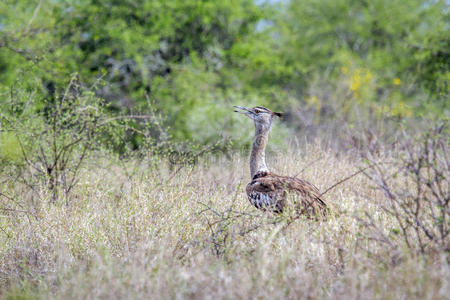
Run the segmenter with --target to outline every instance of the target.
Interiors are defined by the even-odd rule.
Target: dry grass
[[[445,299],[449,293],[449,267],[445,252],[425,257],[406,253],[400,263],[390,264],[376,256],[387,256],[381,245],[370,241],[356,217],[368,213],[388,231],[395,226],[395,219],[382,211],[376,203],[387,201],[366,176],[357,176],[336,187],[325,196],[326,201],[334,206],[335,213],[323,222],[299,219],[288,225],[283,218],[262,213],[251,207],[243,192],[249,177],[247,156],[237,154],[229,158],[209,158],[199,162],[196,167],[183,167],[176,174],[163,164],[156,168],[149,168],[147,162],[135,160],[126,163],[90,162],[80,175],[81,179],[71,194],[70,206],[49,204],[52,194],[43,187],[38,191],[41,201],[30,202],[30,194],[18,186],[4,183],[1,189],[10,199],[2,196],[0,204],[14,211],[2,211],[0,217],[0,298],[8,297],[72,299],[101,298],[109,299],[130,298],[272,298],[293,299],[312,298]],[[352,154],[338,154],[317,145],[308,145],[302,150],[270,154],[269,165],[279,174],[294,175],[307,166],[299,176],[313,182],[322,190],[357,170],[360,165]]]

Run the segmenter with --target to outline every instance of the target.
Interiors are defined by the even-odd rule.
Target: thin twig
[[[334,188],[339,185],[350,179],[359,174],[367,170],[368,169],[372,168],[377,164],[373,164],[361,169],[354,173],[348,176],[341,180],[340,180],[328,188],[323,192],[320,194],[319,198],[321,197]]]
[[[319,158],[310,162],[295,175],[293,177],[295,178],[305,171],[306,169],[310,167],[317,162],[323,159],[323,157],[319,157]]]

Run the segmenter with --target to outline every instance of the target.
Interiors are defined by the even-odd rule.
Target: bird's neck
[[[255,130],[255,136],[253,141],[251,154],[250,157],[250,167],[251,177],[252,179],[256,173],[260,172],[264,172],[262,171],[269,172],[265,161],[265,150],[268,139],[268,135],[271,127],[267,128],[256,127]]]

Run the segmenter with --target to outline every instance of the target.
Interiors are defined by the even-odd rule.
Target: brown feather
[[[281,113],[274,112],[262,106],[257,106],[251,109],[240,106],[235,106],[237,112],[239,112],[254,120],[255,133],[250,156],[250,172],[253,180],[246,186],[246,192],[249,200],[255,207],[265,210],[270,210],[278,213],[283,211],[285,207],[293,205],[298,214],[302,214],[310,216],[326,215],[327,209],[325,202],[321,199],[321,195],[318,189],[310,183],[304,180],[294,177],[280,176],[269,172],[265,160],[265,149],[272,122],[274,116],[282,117]]]
[[[297,178],[277,175],[269,172],[262,172],[256,174],[246,188],[246,192],[250,202],[257,208],[271,210],[275,212],[282,212],[291,196],[295,199],[294,206],[299,214],[312,215],[323,215],[326,209],[326,204],[320,197],[320,192],[314,185],[304,180]]]

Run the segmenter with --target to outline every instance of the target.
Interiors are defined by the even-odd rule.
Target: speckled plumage
[[[265,160],[265,149],[274,116],[282,117],[282,114],[273,112],[265,107],[257,106],[251,109],[239,106],[234,107],[240,110],[235,111],[246,115],[254,121],[255,127],[255,134],[250,157],[250,169],[252,180],[246,187],[246,192],[250,203],[259,209],[272,211],[278,213],[282,212],[287,205],[293,205],[293,207],[298,213],[310,216],[315,215],[325,215],[327,207],[325,203],[321,198],[319,190],[312,184],[304,180],[295,177],[281,176],[270,172],[267,167]]]
[[[261,172],[256,174],[250,183],[246,186],[246,193],[251,204],[260,209],[269,210],[277,213],[282,212],[287,204],[288,200],[292,198],[294,207],[300,214],[311,215],[322,214],[326,209],[326,204],[320,197],[320,192],[316,187],[307,181],[297,178],[277,175],[270,172]]]

